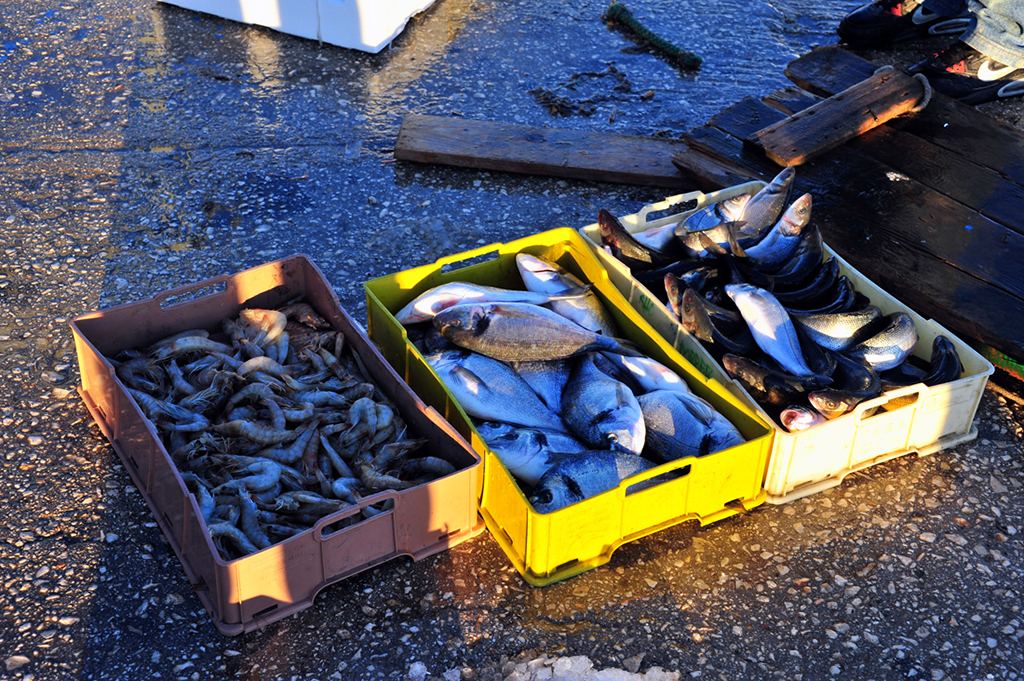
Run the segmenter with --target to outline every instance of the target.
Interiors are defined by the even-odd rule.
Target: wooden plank
[[[813,158],[877,127],[895,117],[912,111],[927,100],[927,86],[920,81],[900,71],[890,68],[879,70],[864,80],[756,132],[745,138],[748,143],[762,149],[767,156],[781,166],[798,166]]]
[[[908,176],[1006,226],[1018,233],[1024,233],[1024,186],[1008,180],[1002,174],[990,168],[978,165],[957,154],[952,154],[922,137],[904,131],[890,125],[883,125],[848,143],[850,148],[873,158],[902,174]],[[815,102],[808,96],[801,99],[788,93],[772,93],[763,103],[782,113],[799,112]]]
[[[1018,129],[972,107],[964,105],[938,93],[933,93],[933,99],[924,110],[913,116],[893,119],[887,125],[903,132],[914,135],[980,166],[990,168],[1003,175],[1007,181],[1024,185],[1024,137]],[[816,49],[790,63],[785,74],[795,83],[809,92],[823,96],[834,94],[861,80],[878,68],[873,63],[835,46]]]
[[[403,119],[393,154],[397,160],[445,164],[463,167],[587,180],[678,189],[686,187],[686,180],[672,163],[673,156],[688,153],[687,145],[679,140],[517,125],[456,118],[410,114]],[[692,160],[699,165],[700,158]]]
[[[1018,235],[953,201],[863,155],[845,147],[808,164],[797,172],[795,192],[810,192],[814,199],[813,217],[828,244],[866,276],[913,309],[935,319],[961,337],[977,339],[1013,357],[1024,357],[1023,281],[1014,264],[1024,253],[1024,244]],[[782,114],[749,97],[714,118],[720,134],[711,134],[706,127],[695,130],[706,145],[714,144],[719,154],[740,157],[747,151],[742,140],[759,121]]]

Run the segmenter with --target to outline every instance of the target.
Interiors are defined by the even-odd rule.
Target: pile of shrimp
[[[133,349],[109,358],[118,377],[155,427],[189,491],[193,494],[214,543],[224,559],[231,560],[256,552],[309,529],[323,517],[347,509],[380,490],[403,490],[455,472],[453,464],[434,456],[410,456],[428,441],[409,437],[396,408],[370,379],[361,359],[314,309],[305,302],[294,302],[279,309],[243,309],[236,319],[226,318],[221,321],[222,338],[199,328],[176,334],[143,349]],[[387,498],[322,528],[325,534],[392,508],[394,502]]]

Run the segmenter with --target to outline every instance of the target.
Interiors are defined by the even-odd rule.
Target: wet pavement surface
[[[855,3],[628,1],[633,14],[657,33],[705,58],[698,73],[682,72],[600,20],[607,3],[583,0],[508,3],[440,0],[379,55],[355,52],[150,2],[104,0],[59,4],[15,0],[0,17],[0,246],[0,472],[1,677],[13,679],[246,679],[507,678],[1016,679],[1024,668],[1022,404],[1018,385],[989,386],[977,415],[978,440],[926,457],[906,456],[851,476],[839,487],[786,505],[767,505],[703,528],[684,524],[621,547],[606,566],[543,589],[528,587],[487,533],[420,562],[399,558],[324,589],[306,611],[251,633],[225,638],[212,625],[148,508],[75,391],[80,381],[69,320],[82,313],[146,298],[169,288],[304,252],[318,263],[349,313],[365,323],[364,281],[486,244],[594,222],[599,207],[624,215],[664,196],[656,190],[397,163],[390,154],[403,116],[411,112],[644,135],[678,135],[738,100],[785,87],[784,64],[816,45],[835,43],[834,26]],[[537,98],[545,90],[567,98],[576,114],[556,117]],[[1020,104],[1004,103],[983,109],[1019,127]],[[893,51],[895,65],[910,64],[927,44]],[[864,54],[882,64],[889,54]]]

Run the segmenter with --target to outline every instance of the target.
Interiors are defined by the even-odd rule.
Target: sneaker
[[[1024,69],[1001,64],[962,42],[957,42],[906,70],[911,74],[922,73],[927,77],[933,89],[967,104],[978,104],[1014,96],[1024,95]]]
[[[970,12],[966,9],[956,17],[948,17],[929,11],[917,0],[875,0],[853,11],[841,20],[836,32],[847,43],[862,46],[880,46],[930,35],[961,35],[969,26]]]

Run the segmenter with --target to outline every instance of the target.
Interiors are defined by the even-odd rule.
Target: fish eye
[[[534,498],[537,503],[543,504],[547,504],[553,502],[553,493],[549,490],[542,490],[536,494]]]

